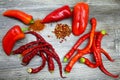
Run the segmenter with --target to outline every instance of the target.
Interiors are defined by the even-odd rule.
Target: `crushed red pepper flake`
[[[29,26],[29,30],[38,31],[40,31],[44,29],[45,25],[46,24],[41,23],[41,20],[39,19],[37,20],[35,20],[35,22]]]
[[[56,39],[65,39],[65,37],[70,35],[71,33],[71,31],[70,26],[69,26],[66,24],[60,24],[62,23],[56,25],[54,31],[52,32],[56,34],[54,35],[58,38]]]

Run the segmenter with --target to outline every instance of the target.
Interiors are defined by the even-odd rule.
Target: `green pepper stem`
[[[33,18],[30,22],[30,24],[33,24],[34,22]]]
[[[23,27],[25,28],[21,28],[21,29],[23,32],[28,31],[28,27]]]
[[[85,58],[81,57],[83,58],[80,58],[80,62],[83,63],[85,63]]]
[[[69,60],[65,57],[63,61],[65,63]]]

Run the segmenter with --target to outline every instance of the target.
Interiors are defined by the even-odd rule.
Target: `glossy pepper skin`
[[[8,56],[10,55],[16,41],[24,38],[25,36],[25,35],[22,31],[20,27],[21,26],[16,25],[14,26],[10,29],[8,31],[5,35],[2,40],[2,45],[3,49]]]
[[[84,32],[86,28],[88,23],[89,13],[89,5],[87,3],[83,2],[80,2],[78,3],[74,6],[73,13],[72,28],[72,31],[75,36],[78,36]]]
[[[34,23],[33,17],[30,15],[20,10],[15,10],[11,9],[13,10],[7,10],[2,14],[5,16],[15,18],[22,21],[24,24],[29,24]]]
[[[42,21],[42,23],[47,23],[59,21],[70,17],[72,16],[72,13],[70,7],[67,5],[65,5],[61,7],[56,9],[47,15]]]

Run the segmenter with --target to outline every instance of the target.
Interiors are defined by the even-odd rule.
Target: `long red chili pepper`
[[[85,40],[89,38],[90,37],[90,33],[87,33],[85,34],[77,40],[75,44],[74,45],[64,57],[63,61],[66,62],[67,62],[74,53],[76,50],[80,50],[78,49],[77,49]],[[95,32],[95,34],[98,34],[100,32]]]
[[[22,52],[29,48],[33,46],[34,45],[39,43],[39,41],[32,41],[28,43],[24,45],[23,45],[16,49],[12,51],[13,56],[15,54],[19,54],[24,53]]]
[[[120,76],[118,75],[113,74],[106,70],[102,62],[102,58],[101,60],[101,63],[99,67],[101,71],[105,74],[114,78],[118,78]],[[100,54],[101,42],[102,38],[105,34],[106,32],[103,30],[98,38],[99,39],[95,39],[97,40],[96,43],[97,43],[96,46],[97,49]]]
[[[67,78],[62,75],[62,65],[60,59],[58,55],[55,55],[56,53],[51,52],[47,50],[45,50],[45,53],[49,55],[52,54],[51,58],[52,56],[56,61],[59,67],[60,76],[63,78]]]
[[[97,51],[96,47],[95,43],[96,44],[94,39],[93,46],[93,54],[95,59],[95,63],[92,62],[88,59],[84,57],[80,59],[84,59],[85,59],[83,63],[92,68],[94,68],[98,67],[101,63],[101,54]],[[83,61],[84,60],[82,60],[82,61]]]
[[[40,55],[42,59],[42,63],[39,67],[35,68],[29,68],[27,71],[30,73],[36,73],[43,69],[45,66],[46,62],[46,58],[44,54],[45,53],[41,53],[38,55]]]
[[[102,62],[101,65],[99,67],[100,70],[105,74],[114,78],[118,78],[120,76],[118,75],[113,74],[106,70]]]
[[[47,23],[59,21],[70,17],[72,16],[72,13],[69,6],[67,5],[65,5],[61,7],[56,9],[47,15],[42,21],[42,23]]]
[[[22,11],[18,10],[7,10],[2,14],[5,16],[15,18],[21,20],[23,23],[28,24],[34,23],[33,17],[30,15]]]
[[[14,45],[16,42],[17,41],[21,39],[25,38],[25,35],[22,31],[19,25],[16,25],[14,26],[10,29],[8,31],[5,35],[2,40],[2,46],[5,52],[8,56],[10,55],[14,46]]]
[[[88,23],[89,13],[89,7],[87,3],[83,2],[80,2],[78,3],[74,6],[73,13],[72,28],[72,31],[75,36],[78,36],[84,32],[86,28]]]
[[[73,57],[70,61],[65,68],[66,73],[67,72],[70,72],[73,66],[79,58],[86,54],[90,49],[92,45],[95,31],[97,23],[96,19],[94,18],[92,18],[90,22],[91,22],[92,28],[90,32],[90,40],[87,46],[83,49],[78,51],[78,53],[74,56]]]
[[[39,50],[38,49],[34,49],[34,50],[30,52],[30,53],[25,55],[22,60],[22,63],[21,64],[25,66],[28,64],[29,64],[30,60],[33,59],[34,56],[37,55],[37,54]]]
[[[107,31],[103,30],[98,34],[96,35],[93,42],[92,51],[95,59],[95,63],[91,62],[89,59],[85,58],[84,57],[85,61],[84,59],[85,63],[84,61],[83,63],[90,67],[94,68],[98,67],[101,63],[102,59],[101,58],[101,41],[103,37],[106,33],[106,32]],[[82,57],[82,59],[83,59],[83,58]]]
[[[50,73],[53,73],[55,66],[54,67],[54,62],[52,58],[53,57],[47,56],[48,65],[48,69]]]
[[[109,52],[108,54],[104,49],[101,48],[101,53],[102,53],[106,56],[109,61],[114,62],[114,58],[113,60],[110,55],[109,56]]]
[[[46,42],[44,38],[40,35],[37,33],[33,31],[28,31],[30,32],[25,32],[25,34],[31,34],[35,36],[37,40],[41,40],[41,42]]]
[[[32,52],[32,51],[38,47],[40,47],[42,49],[44,47],[50,46],[47,44],[38,44],[40,43],[36,44],[37,45],[33,46],[32,47],[25,50],[19,55],[22,57],[23,57],[28,54]]]

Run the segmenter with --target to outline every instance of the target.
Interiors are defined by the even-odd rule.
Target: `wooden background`
[[[115,59],[115,62],[109,62],[103,55],[103,62],[107,70],[111,72],[111,73],[120,74],[120,0],[0,0],[0,80],[62,80],[59,75],[59,71],[58,66],[59,65],[55,64],[55,70],[53,74],[48,73],[47,64],[46,66],[42,71],[36,74],[30,74],[26,72],[26,69],[30,67],[35,67],[39,65],[41,60],[39,57],[34,58],[28,66],[22,66],[21,63],[21,59],[16,55],[6,56],[2,48],[2,44],[1,41],[6,32],[13,26],[15,25],[19,25],[22,27],[26,27],[28,26],[19,21],[18,20],[2,16],[2,14],[5,10],[12,9],[18,9],[30,14],[34,16],[34,19],[38,19],[38,18],[42,19],[44,17],[53,10],[66,4],[68,4],[71,8],[78,2],[83,1],[88,3],[90,7],[90,18],[92,17],[96,17],[97,21],[98,19],[97,30],[106,29],[109,35],[103,38],[102,47],[107,51],[108,51],[111,56]],[[71,34],[70,37],[66,37],[67,41],[62,42],[64,43],[59,43],[60,40],[56,39],[55,35],[51,32],[55,29],[54,28],[57,23],[66,23],[71,26],[71,21],[70,19],[66,19],[55,23],[46,24],[46,26],[44,30],[40,32],[39,33],[50,43],[51,43],[57,52],[61,59],[62,62],[63,58],[63,57],[69,50],[79,37],[80,36],[76,37]],[[92,69],[84,65],[85,64],[76,63],[73,68],[70,74],[65,74],[63,71],[63,75],[67,77],[65,80],[119,80],[120,78],[116,79],[114,79],[108,76],[101,72],[98,68],[94,69]],[[14,48],[16,48],[30,41],[34,40],[34,37],[30,35],[27,35],[25,39],[18,42],[16,44]],[[90,30],[90,25],[88,25],[86,32]],[[62,63],[63,65],[63,70],[66,64],[66,63]],[[52,37],[48,38],[48,33]]]

